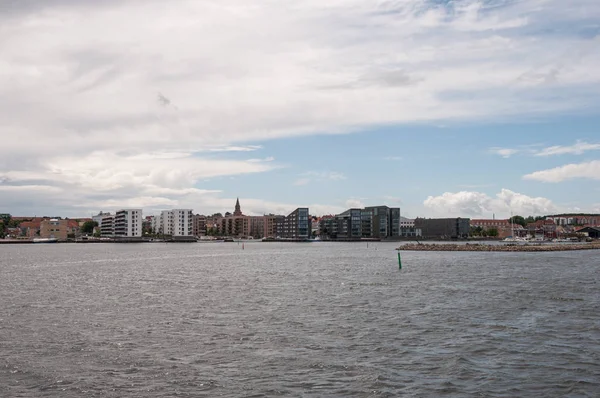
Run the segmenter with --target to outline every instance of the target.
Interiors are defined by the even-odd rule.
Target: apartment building
[[[68,234],[68,220],[50,219],[41,221],[40,226],[40,238],[53,238],[57,239],[61,241],[66,241]]]
[[[194,236],[202,236],[206,235],[207,229],[207,217],[203,215],[198,215],[198,214],[193,216],[192,221],[192,232]]]
[[[287,216],[283,218],[279,218],[280,224],[278,226],[279,231],[278,232],[280,237],[284,239],[302,240],[311,238],[312,231],[309,213],[309,208],[297,208]]]
[[[100,229],[101,233],[101,237],[113,237],[114,235],[114,216],[106,216],[101,219]]]
[[[344,212],[334,216],[325,216],[321,218],[319,225],[321,235],[324,239],[337,240],[384,239],[393,238],[401,236],[400,212],[400,208],[390,208],[386,206],[371,206],[362,209],[356,208],[349,209]]]
[[[113,235],[117,238],[134,238],[142,236],[142,224],[143,222],[141,209],[121,209],[116,212],[113,221]]]
[[[194,216],[191,209],[174,209],[172,210],[163,210],[160,215],[153,217],[151,225],[154,233],[164,235],[175,237],[194,236]]]

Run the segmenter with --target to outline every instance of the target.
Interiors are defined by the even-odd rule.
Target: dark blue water
[[[302,397],[438,396],[459,397],[596,397],[600,395],[600,265],[598,251],[529,253],[402,252],[403,269],[399,271],[394,244],[311,243],[307,244],[245,243],[244,248],[236,243],[202,243],[194,244],[73,244],[0,246],[0,397],[166,397],[183,396],[266,397],[279,396]]]

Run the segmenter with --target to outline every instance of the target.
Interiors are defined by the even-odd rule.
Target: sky
[[[600,212],[600,2],[596,0],[254,0],[0,0],[0,214],[81,217],[122,208],[142,208],[146,216],[171,208],[190,208],[201,214],[232,211],[238,196],[245,214],[288,213],[300,206],[309,206],[312,215],[335,214],[348,208],[383,204],[401,208],[402,216],[485,218],[577,212]]]

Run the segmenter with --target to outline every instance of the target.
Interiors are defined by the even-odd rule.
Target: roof
[[[593,231],[600,232],[600,227],[596,227],[588,226],[586,227],[584,227],[577,230],[576,232],[582,232]]]

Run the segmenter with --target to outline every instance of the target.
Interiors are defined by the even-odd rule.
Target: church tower
[[[233,215],[236,216],[242,216],[241,208],[240,207],[239,198],[237,198],[235,206],[235,209]]]

